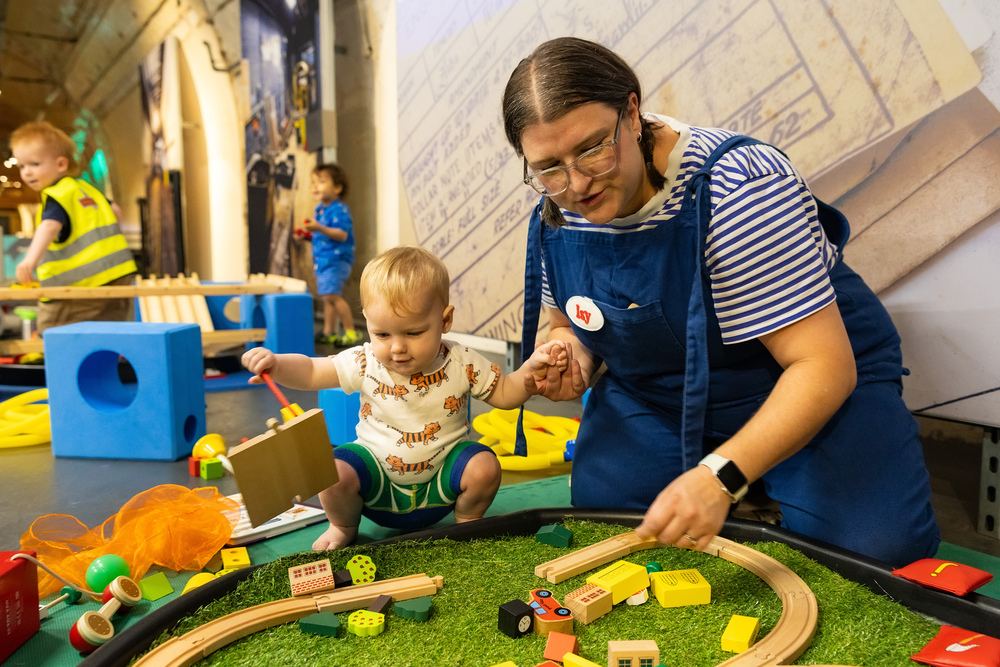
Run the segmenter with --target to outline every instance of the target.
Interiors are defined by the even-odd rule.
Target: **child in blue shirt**
[[[318,342],[344,347],[354,346],[362,340],[361,334],[355,330],[351,307],[342,296],[342,289],[351,272],[354,259],[354,241],[350,211],[341,198],[347,194],[348,186],[346,175],[337,164],[317,164],[311,176],[311,193],[318,201],[315,212],[315,221],[308,221],[303,228],[312,234],[312,247],[314,268],[319,294],[323,301],[324,322],[322,335],[317,338]],[[336,336],[338,319],[343,324],[344,336]]]

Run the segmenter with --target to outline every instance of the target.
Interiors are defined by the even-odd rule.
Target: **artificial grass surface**
[[[237,610],[290,596],[287,567],[329,556],[334,569],[341,569],[354,554],[369,554],[377,565],[379,580],[418,573],[444,577],[444,587],[434,597],[431,618],[423,623],[387,615],[388,630],[376,637],[359,637],[345,632],[349,611],[339,614],[343,627],[338,639],[304,634],[294,622],[252,634],[212,654],[197,664],[225,666],[264,665],[300,666],[451,665],[489,666],[509,660],[522,667],[541,664],[546,639],[536,634],[513,640],[497,630],[497,608],[513,598],[529,601],[532,588],[550,588],[557,599],[584,584],[589,572],[553,585],[533,575],[535,565],[631,529],[610,524],[568,520],[564,524],[574,532],[572,547],[563,549],[537,543],[532,536],[468,541],[401,542],[375,547],[363,545],[324,554],[306,553],[285,557],[260,568],[236,590],[199,610],[153,644],[185,633],[210,620]],[[781,614],[781,604],[772,590],[752,573],[719,558],[685,550],[665,548],[638,552],[625,559],[642,565],[654,559],[666,570],[697,568],[712,586],[712,604],[664,610],[653,598],[643,606],[616,605],[612,612],[588,625],[574,624],[583,657],[605,665],[608,640],[654,639],[661,650],[660,662],[667,665],[716,665],[734,656],[720,649],[720,636],[734,613],[761,619],[760,639],[773,629]],[[812,645],[794,664],[861,665],[872,667],[912,665],[910,657],[936,635],[939,625],[838,575],[781,543],[765,543],[753,546],[794,570],[811,588],[819,605],[819,625]]]

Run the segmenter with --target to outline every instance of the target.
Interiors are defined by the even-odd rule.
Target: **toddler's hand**
[[[261,384],[265,381],[260,377],[260,373],[272,370],[276,363],[276,355],[268,349],[261,347],[257,347],[251,349],[244,353],[241,359],[242,364],[254,375],[249,381],[250,384]]]
[[[30,262],[22,261],[16,266],[15,273],[18,283],[26,285],[34,281],[34,270],[35,268]]]

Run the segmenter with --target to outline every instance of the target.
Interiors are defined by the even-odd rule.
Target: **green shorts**
[[[366,515],[382,525],[387,525],[382,515],[420,514],[422,510],[439,510],[429,513],[437,517],[432,523],[447,515],[461,491],[461,478],[468,461],[476,454],[482,451],[493,452],[490,448],[472,441],[463,441],[456,444],[438,467],[435,476],[425,483],[410,485],[398,484],[391,479],[382,464],[364,444],[350,443],[335,447],[335,457],[351,465],[357,473],[361,484],[360,493],[363,499]],[[412,527],[393,520],[391,527]],[[414,516],[414,526],[424,523]]]

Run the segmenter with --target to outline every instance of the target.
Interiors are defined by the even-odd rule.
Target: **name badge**
[[[595,303],[591,299],[580,296],[574,296],[567,301],[566,308],[567,315],[576,325],[585,330],[592,331],[600,330],[604,324],[604,318],[602,313]]]

